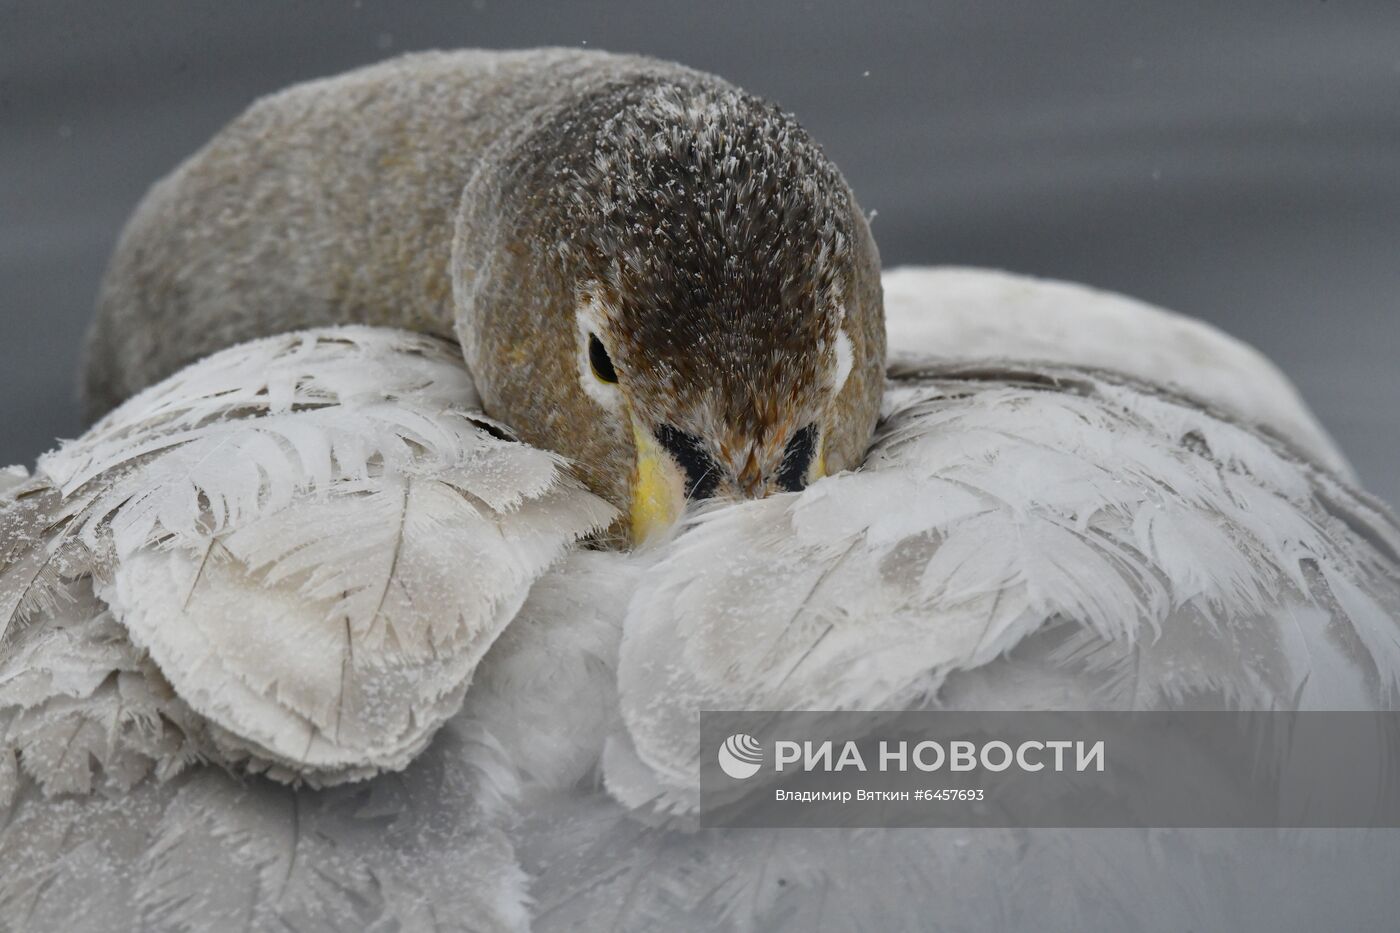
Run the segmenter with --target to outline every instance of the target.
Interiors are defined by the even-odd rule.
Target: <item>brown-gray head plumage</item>
[[[565,169],[573,176],[563,186],[577,238],[564,241],[561,249],[578,251],[580,263],[602,294],[598,297],[616,311],[613,354],[637,365],[624,367],[649,397],[689,398],[705,409],[716,424],[730,425],[754,438],[773,430],[792,409],[820,389],[820,349],[835,346],[852,246],[849,200],[832,165],[792,118],[771,105],[732,89],[710,88],[684,93],[672,85],[624,91],[589,103],[601,113],[625,106],[600,122],[593,156]]]
[[[488,401],[509,407],[527,378],[545,393],[577,394],[595,418],[564,426],[564,451],[580,461],[591,482],[621,504],[637,499],[642,448],[654,437],[685,470],[687,494],[753,495],[800,486],[819,472],[853,466],[874,425],[884,350],[876,254],[865,221],[839,172],[790,114],[729,85],[689,73],[619,82],[587,96],[538,127],[514,149],[484,201],[500,212],[496,238],[478,246],[478,259],[457,264],[466,280],[487,264],[496,280],[532,279],[539,318],[578,336],[563,342],[575,361],[586,359],[596,339],[616,374],[617,398],[588,388],[586,374],[539,359],[512,368],[516,378],[499,392],[484,386]],[[482,340],[481,362],[511,354],[530,334],[519,327],[520,300],[532,287],[524,283],[506,291],[515,307],[500,307],[471,287],[470,328],[502,338]]]

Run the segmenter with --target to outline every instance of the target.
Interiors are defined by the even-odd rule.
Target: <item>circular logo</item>
[[[759,742],[749,734],[738,733],[730,736],[722,744],[718,753],[718,763],[725,774],[734,779],[745,779],[753,776],[760,769],[763,759],[763,749]]]

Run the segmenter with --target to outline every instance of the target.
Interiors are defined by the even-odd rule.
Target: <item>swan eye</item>
[[[601,382],[608,384],[614,384],[618,382],[617,374],[610,357],[601,340],[594,334],[589,335],[588,349],[589,359],[593,375]]]
[[[809,424],[792,436],[787,445],[777,476],[778,484],[784,489],[790,491],[800,491],[806,487],[810,470],[817,446],[817,424]]]

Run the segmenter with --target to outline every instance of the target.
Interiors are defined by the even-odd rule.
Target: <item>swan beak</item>
[[[634,424],[634,440],[636,452],[636,464],[631,487],[630,521],[632,542],[635,546],[672,528],[684,512],[686,504],[684,475],[675,461],[658,442],[652,434]]]

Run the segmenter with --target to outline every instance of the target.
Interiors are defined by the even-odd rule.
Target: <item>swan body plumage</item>
[[[1381,925],[1396,905],[1388,876],[1400,843],[1386,831],[1109,830],[696,830],[700,709],[1172,709],[1203,703],[1246,709],[1394,709],[1400,684],[1400,529],[1384,507],[1356,488],[1344,460],[1282,376],[1257,353],[1207,326],[1103,292],[987,271],[909,267],[886,273],[889,365],[876,436],[863,463],[790,493],[700,507],[669,537],[628,552],[586,546],[616,515],[555,453],[530,446],[480,410],[468,370],[445,340],[383,327],[322,328],[254,340],[217,352],[136,395],[79,438],[0,480],[0,791],[9,813],[0,837],[0,926],[18,928],[613,929],[1155,929],[1187,923],[1248,929]]]

